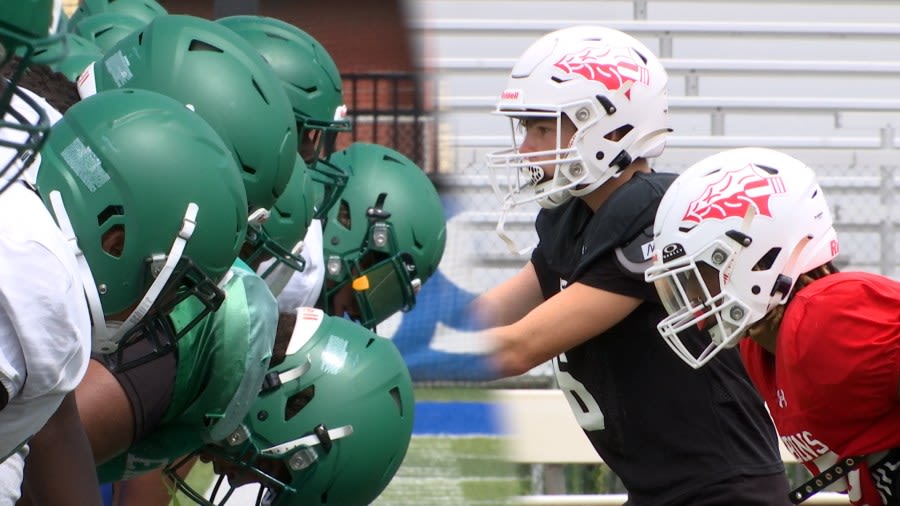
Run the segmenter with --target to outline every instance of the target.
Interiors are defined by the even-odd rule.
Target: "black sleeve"
[[[550,268],[540,244],[532,250],[531,261],[536,273],[544,299],[546,300],[560,291],[560,280],[558,276],[554,274]]]
[[[615,259],[615,253],[611,252],[594,260],[578,281],[588,286],[601,289],[618,294],[637,298],[645,301],[658,302],[659,298],[653,285],[626,274]]]

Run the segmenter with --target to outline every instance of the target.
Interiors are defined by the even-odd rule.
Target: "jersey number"
[[[554,370],[558,385],[568,402],[577,421],[582,428],[588,431],[597,431],[605,429],[605,423],[604,416],[597,402],[584,385],[568,372],[568,363],[564,352],[552,361]]]

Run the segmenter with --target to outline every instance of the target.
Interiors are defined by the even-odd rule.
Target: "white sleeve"
[[[0,458],[38,430],[56,409],[64,396],[78,385],[86,370],[90,357],[91,335],[90,319],[81,283],[78,277],[75,257],[38,196],[23,185],[15,184],[0,195],[0,281],[0,340],[9,370],[4,373],[17,394],[6,409],[0,411]]]
[[[280,312],[292,312],[298,307],[311,307],[315,305],[321,292],[324,282],[323,234],[320,220],[313,219],[304,238],[301,254],[305,261],[305,267],[303,272],[292,271],[287,280],[270,287],[277,298]],[[257,270],[259,274],[266,272],[275,260],[269,260],[262,263]]]
[[[5,460],[0,463],[0,504],[15,504],[21,495],[21,487],[23,479],[24,466],[24,462],[28,452],[28,446],[26,445],[19,449]]]
[[[284,289],[277,297],[280,312],[292,312],[299,307],[311,307],[315,305],[319,298],[324,282],[325,270],[323,248],[323,232],[320,220],[314,219],[308,229],[304,241],[304,248],[302,254],[307,263],[303,273],[295,273],[290,279]]]

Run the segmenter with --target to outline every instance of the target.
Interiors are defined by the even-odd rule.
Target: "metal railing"
[[[428,80],[416,73],[402,72],[380,72],[376,73],[351,73],[342,75],[345,99],[352,126],[350,136],[353,142],[370,142],[386,146],[401,152],[427,172],[436,172],[437,127],[433,115],[433,110],[428,101],[432,95],[427,86]]]

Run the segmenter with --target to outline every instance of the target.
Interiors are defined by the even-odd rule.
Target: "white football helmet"
[[[682,173],[667,191],[658,208],[654,226],[654,264],[645,273],[645,279],[654,284],[669,315],[658,324],[658,331],[677,355],[694,368],[701,367],[723,349],[735,346],[754,323],[762,319],[772,308],[785,303],[800,275],[829,262],[837,255],[839,248],[829,208],[813,171],[802,162],[784,153],[762,148],[739,148],[725,151],[702,160]],[[693,346],[680,334],[700,329],[710,339],[707,345]]]
[[[509,117],[513,128],[513,148],[487,154],[494,189],[506,209],[535,200],[544,208],[556,207],[574,196],[586,196],[610,178],[615,177],[635,159],[656,157],[663,151],[669,130],[667,123],[667,73],[653,53],[639,41],[617,30],[595,26],[576,26],[548,33],[528,48],[513,68],[506,89],[502,92],[495,112]],[[518,120],[529,118],[557,118],[557,147],[551,151],[520,153],[516,134]],[[573,122],[577,130],[571,139],[559,138],[563,113]],[[547,180],[547,167],[555,167],[552,179]],[[537,163],[537,157],[551,158]]]

